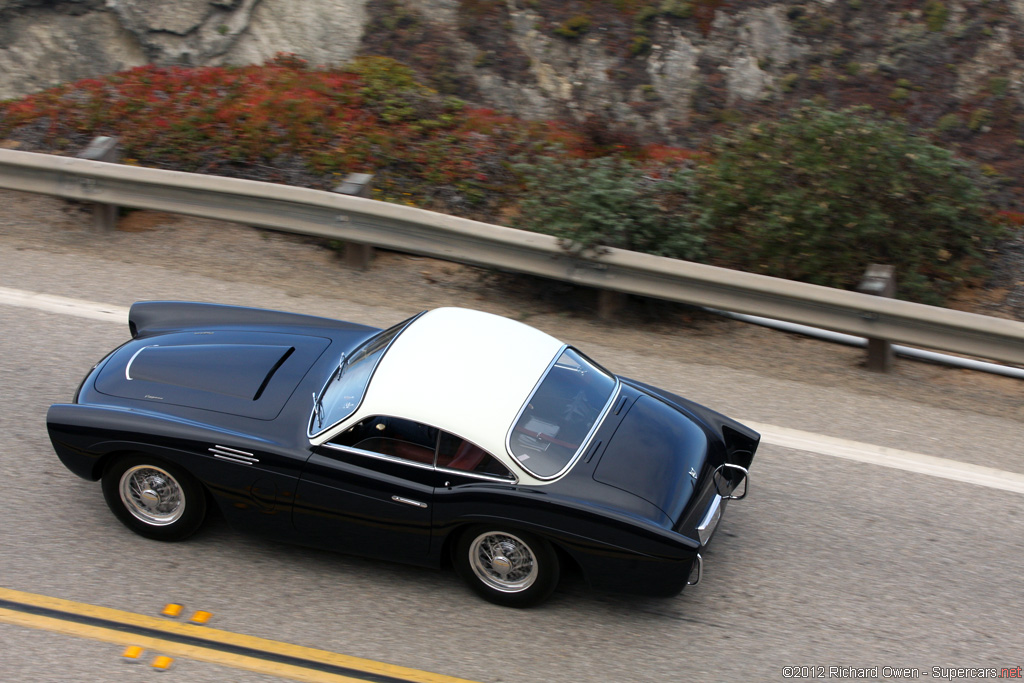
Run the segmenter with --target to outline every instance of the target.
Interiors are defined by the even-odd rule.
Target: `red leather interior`
[[[483,460],[486,454],[482,449],[467,441],[464,441],[447,467],[464,471],[474,471],[480,464]]]

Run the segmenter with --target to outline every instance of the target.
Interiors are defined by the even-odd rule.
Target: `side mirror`
[[[717,493],[725,500],[740,500],[746,497],[749,488],[748,481],[748,470],[742,466],[726,463],[721,465],[714,471],[713,479]]]

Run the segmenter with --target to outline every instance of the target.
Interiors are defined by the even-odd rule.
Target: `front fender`
[[[256,438],[184,419],[114,406],[99,406],[79,404],[53,404],[47,412],[47,430],[54,449],[62,463],[77,476],[94,481],[101,477],[106,455],[118,452],[144,452],[159,456],[162,450],[169,457],[176,453],[195,451],[190,445],[197,443],[216,443],[218,438],[243,447],[265,448],[268,444]]]

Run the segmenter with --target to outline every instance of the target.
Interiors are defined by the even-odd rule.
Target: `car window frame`
[[[519,483],[519,477],[509,466],[491,452],[472,441],[448,430],[438,428],[438,436],[435,454],[434,467],[436,471],[450,474],[506,483]],[[508,472],[509,476],[505,476],[459,469],[437,465],[441,441],[444,434],[452,436],[470,444],[483,452],[485,456],[492,459]]]
[[[341,429],[332,437],[323,442],[320,446],[332,450],[366,457],[391,463],[411,466],[415,468],[498,483],[519,484],[519,476],[499,458],[486,449],[479,446],[474,442],[448,430],[399,416],[374,414],[355,418],[349,426]],[[427,464],[391,455],[331,442],[331,438],[336,438],[361,421],[381,418],[399,419],[436,429],[438,434],[435,440],[433,463]],[[469,443],[483,451],[487,457],[492,458],[509,472],[508,477],[493,474],[462,470],[437,465],[439,445],[443,434],[448,434]]]
[[[311,441],[323,435],[338,426],[357,413],[363,402],[379,365],[391,347],[410,325],[427,312],[425,310],[409,318],[396,324],[381,330],[364,341],[346,355],[346,359],[334,364],[332,371],[314,398],[313,404],[308,422],[307,437]],[[314,432],[312,426],[315,420],[318,406],[329,386],[335,379],[338,366],[347,361],[348,357],[355,356],[359,351],[379,337],[396,328],[400,328],[381,352],[370,371],[359,400],[349,413],[325,427]]]
[[[554,355],[513,420],[505,438],[506,451],[513,462],[536,480],[543,482],[551,482],[564,476],[579,460],[588,447],[621,393],[622,383],[619,377],[606,369],[577,348],[565,343]],[[552,475],[542,476],[534,472],[517,458],[513,450],[511,440],[517,425],[531,403],[535,395],[556,365],[558,361],[567,350],[571,350],[600,372],[613,379],[615,383],[605,404],[577,449],[560,470]]]

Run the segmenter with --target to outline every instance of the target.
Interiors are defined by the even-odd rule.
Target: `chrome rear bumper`
[[[721,518],[723,497],[720,495],[715,495],[705,515],[696,530],[702,546],[707,544],[714,532]]]
[[[713,477],[716,493],[696,529],[701,547],[706,546],[712,537],[721,519],[725,501],[732,500],[741,500],[746,497],[749,489],[749,473],[747,469],[741,466],[729,463],[725,463],[716,468]],[[686,586],[698,585],[703,574],[703,559],[699,552],[690,568],[690,575],[687,580]],[[735,492],[741,490],[739,494]]]
[[[700,583],[703,572],[703,563],[702,556],[698,553],[695,561],[693,565],[691,565],[690,576],[687,581],[686,586],[694,586]],[[696,570],[696,579],[693,581],[694,566]]]

